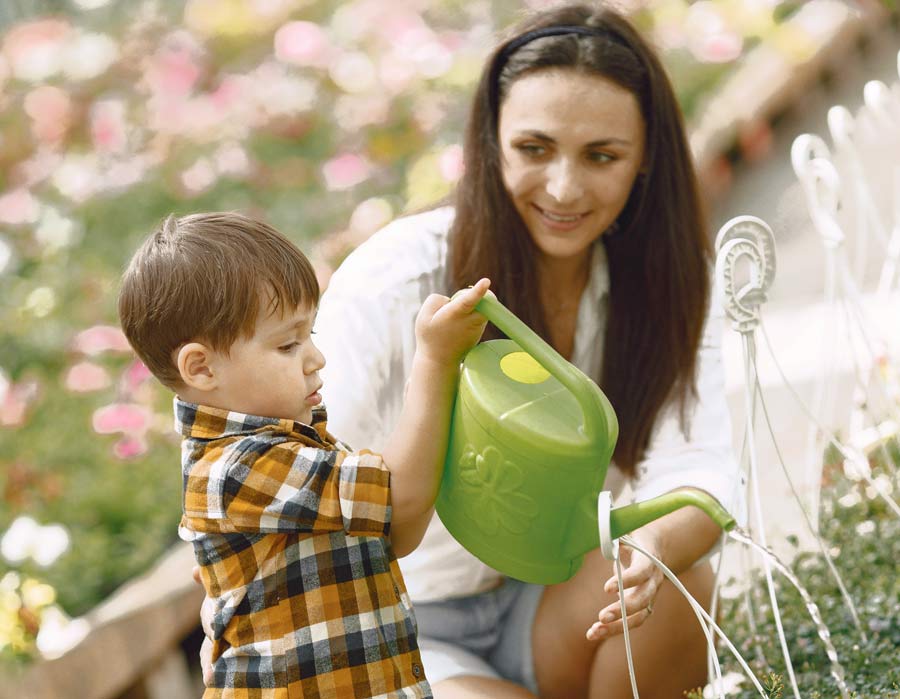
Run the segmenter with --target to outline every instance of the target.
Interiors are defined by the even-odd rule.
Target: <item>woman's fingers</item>
[[[622,570],[622,576],[623,588],[626,590],[643,584],[652,578],[657,571],[654,565],[642,557],[634,561]],[[619,585],[617,576],[612,576],[604,585],[604,590],[609,594],[614,594],[618,591]]]
[[[601,640],[624,632],[623,620],[619,619],[611,623],[596,622],[590,627],[586,633],[586,639],[593,641]],[[627,616],[629,630],[639,627],[645,623],[652,613],[652,606],[650,607],[645,607]]]
[[[626,613],[630,615],[647,608],[651,606],[658,593],[658,585],[648,585],[644,587],[639,588],[632,593],[626,593],[625,601]],[[614,622],[621,619],[621,603],[617,600],[601,609],[598,615],[598,622],[605,624]]]

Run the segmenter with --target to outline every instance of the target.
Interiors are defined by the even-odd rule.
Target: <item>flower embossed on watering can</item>
[[[611,404],[595,383],[561,356],[491,295],[487,295],[476,308],[511,339],[483,342],[469,351],[463,362],[458,393],[454,407],[448,450],[436,510],[447,529],[467,550],[498,571],[528,582],[550,584],[567,580],[578,570],[586,553],[600,545],[597,504],[618,435],[618,424]],[[675,491],[653,499],[604,512],[603,531],[616,538],[687,504],[701,507],[723,527],[733,526],[733,520],[713,498],[698,491]]]
[[[540,509],[534,499],[521,491],[525,478],[521,468],[513,462],[504,460],[503,455],[496,447],[490,445],[478,452],[470,446],[465,452],[460,462],[459,507],[467,510],[472,522],[487,536],[493,536],[503,529],[518,534],[526,533]]]

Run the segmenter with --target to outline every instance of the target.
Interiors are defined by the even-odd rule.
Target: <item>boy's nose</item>
[[[324,356],[314,343],[310,342],[310,346],[311,350],[308,355],[304,363],[304,372],[310,374],[320,370],[325,366],[326,361]]]

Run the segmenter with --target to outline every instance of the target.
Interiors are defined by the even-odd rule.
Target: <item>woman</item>
[[[626,20],[604,7],[572,5],[534,14],[492,53],[478,85],[466,134],[465,169],[452,205],[396,221],[353,252],[332,278],[319,310],[316,341],[330,361],[323,373],[332,431],[350,442],[381,446],[399,412],[413,350],[413,318],[430,292],[450,293],[485,276],[501,301],[601,386],[617,411],[621,432],[606,486],[618,494],[628,482],[637,500],[682,487],[706,489],[731,510],[740,509],[718,344],[719,319],[706,323],[710,292],[711,249],[679,108],[660,62]],[[614,571],[598,552],[589,553],[579,574],[565,583],[544,588],[505,579],[464,551],[435,517],[419,550],[400,562],[416,609],[425,670],[437,697],[631,697]],[[683,690],[706,683],[706,642],[688,605],[647,559],[625,552],[625,600],[641,697],[680,697]],[[719,530],[703,513],[688,507],[642,528],[632,536],[675,570],[696,599],[708,604],[713,584],[712,568],[702,560],[718,540]]]

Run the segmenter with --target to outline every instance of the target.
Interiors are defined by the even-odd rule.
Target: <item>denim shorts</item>
[[[414,606],[418,627],[418,642],[426,676],[431,684],[457,676],[474,675],[508,680],[537,693],[531,643],[531,637],[538,604],[544,587],[507,579],[497,589],[471,596],[425,603],[417,602]]]

